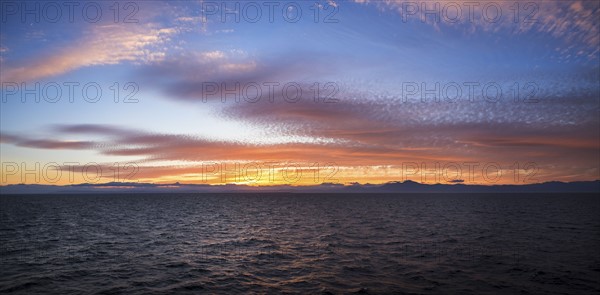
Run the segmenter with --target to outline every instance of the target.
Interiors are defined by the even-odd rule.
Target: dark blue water
[[[232,293],[263,293],[336,294],[340,293],[489,294],[591,294],[600,293],[600,197],[588,195],[356,195],[224,194],[220,195],[88,195],[0,196],[0,292],[73,294]]]

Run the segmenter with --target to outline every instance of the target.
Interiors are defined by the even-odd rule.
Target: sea
[[[600,294],[600,196],[588,194],[328,194],[255,193],[251,194],[97,194],[75,195],[0,195],[0,293],[29,294],[546,294]]]

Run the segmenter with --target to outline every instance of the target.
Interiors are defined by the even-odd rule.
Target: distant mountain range
[[[396,182],[390,182],[383,184],[355,184],[347,185],[328,183],[311,186],[292,186],[288,185],[266,186],[254,186],[229,184],[225,185],[190,184],[182,184],[176,183],[168,184],[114,182],[99,184],[79,184],[62,186],[50,185],[23,184],[0,186],[0,194],[66,194],[89,193],[235,193],[268,192],[311,193],[600,193],[600,180],[595,181],[565,182],[554,181],[542,183],[518,185],[468,185],[460,183],[448,184],[423,184],[412,181]]]

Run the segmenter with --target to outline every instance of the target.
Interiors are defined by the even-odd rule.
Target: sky
[[[411,180],[425,183],[522,184],[550,181],[584,181],[600,179],[600,4],[596,1],[549,1],[527,2],[501,1],[239,1],[0,1],[0,152],[2,167],[1,184],[62,184],[125,182],[273,185],[311,185],[323,183],[360,184]]]

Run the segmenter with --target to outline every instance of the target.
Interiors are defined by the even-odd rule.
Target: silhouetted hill
[[[600,180],[595,181],[567,182],[569,183],[555,181],[542,183],[519,185],[469,185],[461,183],[447,184],[423,184],[412,181],[392,182],[377,185],[371,184],[359,184],[355,183],[347,185],[328,183],[311,186],[292,186],[288,185],[268,186],[253,186],[229,184],[225,185],[191,184],[183,184],[177,183],[169,184],[111,182],[99,184],[91,184],[87,183],[63,186],[47,185],[27,185],[23,184],[0,186],[0,194],[62,194],[85,193],[230,193],[263,192],[317,193],[600,193]]]

